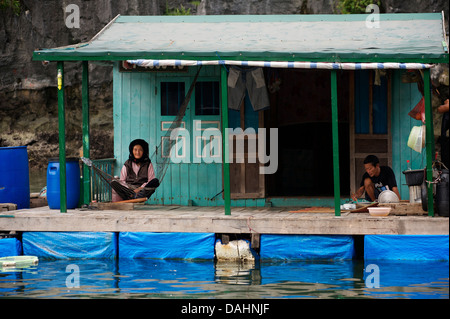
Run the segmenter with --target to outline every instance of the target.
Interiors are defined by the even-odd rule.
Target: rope
[[[99,168],[95,166],[91,159],[81,157],[82,162],[89,167],[93,169],[96,174],[102,179],[124,199],[134,199],[137,195],[135,191],[136,187],[124,183],[113,176],[103,171]],[[172,131],[180,126],[188,105],[202,66],[200,66],[190,87],[182,103],[175,119],[167,131],[165,137],[169,137],[167,140],[169,141],[169,150],[171,150],[175,142],[175,140],[170,139],[170,135]],[[157,169],[157,178],[160,184],[161,183],[167,171],[170,158],[170,156],[166,157],[162,156],[162,138],[160,143],[156,148],[155,152],[152,154],[151,158],[156,159],[156,163]],[[156,187],[144,187],[143,190],[148,191],[155,191]]]
[[[183,120],[188,105],[202,66],[200,66],[190,87],[187,94],[182,103],[175,119],[172,123],[163,139],[161,139],[160,143],[153,154],[152,154],[151,158],[156,158],[156,161],[151,162],[156,162],[157,170],[157,178],[161,183],[166,173],[171,156],[163,157],[162,145],[162,140],[168,140],[169,145],[167,146],[170,151],[177,140],[170,139],[170,135],[173,130],[181,126],[182,118]]]
[[[448,169],[444,163],[440,161],[434,161],[432,165],[432,170],[438,171],[437,172],[438,176],[436,177],[434,181],[430,181],[426,180],[425,181],[428,185],[433,184],[437,184],[441,182],[442,181],[441,177],[442,173],[442,166],[444,169]],[[438,164],[441,166],[439,170],[436,166],[436,164]],[[425,171],[425,175],[426,177],[426,173]]]
[[[259,233],[253,229],[250,225],[250,219],[254,217],[252,216],[251,216],[247,218],[247,226],[251,234],[252,233]]]

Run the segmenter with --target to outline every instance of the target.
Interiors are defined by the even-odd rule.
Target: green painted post
[[[340,186],[339,163],[339,152],[338,119],[338,114],[337,91],[337,81],[336,70],[331,70],[331,100],[332,122],[332,133],[333,155],[333,166],[334,188],[334,196],[335,216],[340,216]]]
[[[57,77],[58,99],[58,113],[59,135],[59,153],[60,175],[60,213],[67,213],[67,203],[66,180],[66,165],[65,142],[65,118],[64,95],[64,63],[60,61],[57,64]]]
[[[82,83],[82,117],[83,121],[82,125],[83,139],[83,156],[86,158],[90,158],[90,140],[89,117],[89,78],[88,61],[83,61],[82,66],[83,64]],[[90,204],[90,173],[88,165],[83,165],[83,204]]]
[[[227,84],[227,71],[224,65],[221,68],[221,91],[222,119],[222,123],[223,155],[223,173],[224,195],[224,203],[225,215],[231,215],[231,207],[230,184],[230,179],[229,156],[229,140],[227,132],[228,124],[228,107]]]
[[[423,74],[424,78],[424,91],[426,127],[426,174],[427,186],[428,198],[427,202],[428,208],[428,216],[434,216],[434,207],[433,186],[432,182],[433,178],[433,171],[432,167],[433,163],[435,147],[434,146],[434,137],[433,120],[431,102],[430,72],[430,69],[425,69]]]

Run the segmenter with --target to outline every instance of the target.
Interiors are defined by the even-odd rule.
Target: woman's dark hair
[[[136,163],[140,163],[148,161],[150,161],[149,156],[149,147],[148,143],[144,140],[140,139],[136,139],[131,142],[129,146],[129,153],[130,151],[129,158],[130,160],[136,162]],[[133,154],[133,149],[135,145],[140,145],[143,149],[143,155],[140,159],[136,159]]]
[[[364,160],[364,162],[362,163],[366,164],[370,163],[375,167],[378,163],[379,165],[379,160],[377,156],[373,155],[368,155]]]

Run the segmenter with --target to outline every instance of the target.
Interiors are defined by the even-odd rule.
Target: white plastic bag
[[[424,147],[425,143],[425,126],[423,125],[421,126],[414,126],[411,131],[408,139],[407,146],[420,153],[422,152],[422,148]]]

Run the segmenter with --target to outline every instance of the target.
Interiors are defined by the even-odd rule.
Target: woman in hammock
[[[136,139],[129,144],[129,159],[125,162],[120,175],[120,181],[112,181],[111,186],[113,190],[112,195],[112,202],[139,198],[149,198],[154,192],[159,185],[159,180],[155,176],[154,168],[149,157],[149,147],[147,142],[141,139]]]

